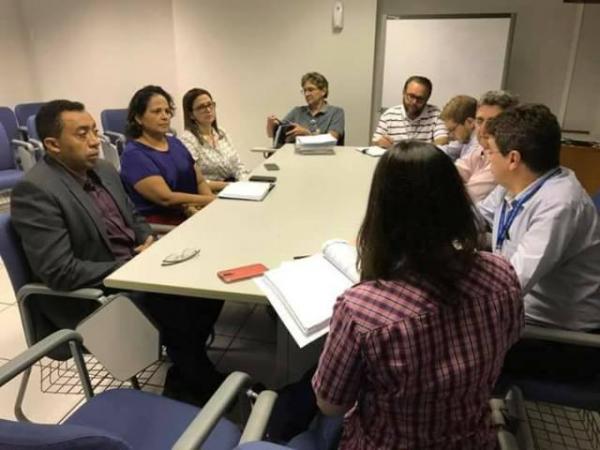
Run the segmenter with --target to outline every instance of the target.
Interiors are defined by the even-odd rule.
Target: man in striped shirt
[[[448,133],[444,124],[440,117],[440,110],[435,105],[426,104],[432,93],[432,84],[429,79],[421,76],[410,76],[405,83],[403,91],[403,104],[388,109],[382,114],[372,139],[373,144],[385,148],[390,148],[396,142],[407,139],[414,139],[426,142],[432,142],[438,145],[448,144]]]

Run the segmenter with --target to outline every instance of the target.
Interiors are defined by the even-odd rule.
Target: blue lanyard
[[[504,199],[499,222],[495,251],[500,251],[506,238],[507,238],[509,229],[525,203],[542,187],[547,180],[560,173],[561,169],[559,167],[546,176],[542,178],[520,199],[516,203],[508,214],[506,214],[506,209],[507,203]]]

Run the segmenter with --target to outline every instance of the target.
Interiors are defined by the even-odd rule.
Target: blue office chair
[[[600,214],[600,191],[598,191],[593,197],[593,201],[597,209],[599,214]]]
[[[87,302],[90,306],[90,310],[99,305],[105,300],[104,294],[101,290],[88,288],[71,291],[55,291],[40,283],[35,283],[28,263],[21,246],[19,238],[11,225],[9,213],[0,214],[0,253],[11,282],[17,300],[27,345],[32,346],[54,332],[55,328],[36,312],[35,307],[36,303],[43,299],[64,302],[72,301]],[[15,404],[15,415],[20,420],[27,420],[22,410],[22,405],[31,372],[27,369],[22,378]],[[49,356],[55,360],[63,361],[69,358],[70,354],[63,349],[54,350]],[[72,324],[74,328],[78,324]]]
[[[35,119],[36,119],[36,115],[31,115],[33,116],[28,117],[26,123],[27,130],[29,141],[34,140],[38,142],[40,142],[39,133],[38,135]]]
[[[600,411],[600,373],[595,379],[579,381],[559,381],[541,380],[530,377],[515,377],[502,374],[500,381],[501,385],[512,385],[520,388],[526,400],[552,403],[564,406],[595,411]],[[540,340],[573,345],[600,348],[600,335],[596,334],[526,325],[522,338]]]
[[[8,136],[3,125],[0,123],[0,192],[9,192],[13,187],[23,176],[23,171],[18,169]]]
[[[0,420],[0,448],[32,448],[85,450],[186,449],[232,450],[239,442],[259,439],[264,430],[270,409],[276,397],[275,393],[266,391],[260,395],[254,407],[243,435],[235,425],[222,417],[240,391],[249,384],[249,375],[236,371],[228,377],[202,409],[150,393],[129,389],[115,389],[94,395],[81,351],[83,340],[80,334],[71,330],[60,330],[36,344],[0,368],[0,387],[21,373],[28,370],[50,351],[68,343],[86,396],[86,402],[74,412],[61,425],[47,425]]]
[[[497,429],[498,442],[500,450],[509,450],[532,449],[529,444],[533,442],[531,430],[526,421],[526,415],[522,395],[518,388],[511,386],[505,398],[490,401],[490,407],[492,411],[492,420]],[[330,450],[337,449],[341,435],[342,417],[332,417],[318,416],[309,429],[295,437],[286,444],[282,445],[264,441],[246,441],[235,449],[237,450]]]
[[[101,112],[101,121],[104,134],[109,138],[111,143],[116,146],[120,153],[122,153],[125,140],[125,132],[128,109],[106,109]]]
[[[15,106],[15,113],[18,125],[21,127],[26,128],[28,118],[37,114],[44,102],[34,102],[32,103],[27,103],[19,104]]]
[[[7,107],[0,107],[0,124],[3,125],[10,142],[14,139],[21,139],[22,137],[19,131],[18,126],[17,120],[15,115],[11,108]]]

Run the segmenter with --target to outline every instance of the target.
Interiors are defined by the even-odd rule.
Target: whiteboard
[[[450,98],[456,95],[464,94],[479,98],[483,92],[494,89],[502,89],[504,85],[512,34],[512,23],[513,17],[510,13],[492,16],[445,16],[386,17],[385,40],[382,97],[382,107],[387,108],[402,103],[402,91],[405,80],[412,75],[421,75],[431,79],[433,86],[433,92],[429,102],[442,108]]]

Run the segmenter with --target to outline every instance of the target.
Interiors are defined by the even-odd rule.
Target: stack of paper
[[[256,283],[266,295],[282,321],[299,346],[302,347],[326,333],[336,299],[359,279],[356,269],[356,249],[345,241],[333,240],[326,243],[322,252],[309,257],[282,264],[277,268],[267,271],[262,278],[255,280]]]
[[[337,142],[337,140],[330,134],[320,134],[322,135],[299,136],[296,139],[296,152],[302,154],[333,154],[333,149]]]
[[[274,185],[271,183],[247,181],[238,181],[240,182],[229,183],[223,190],[219,192],[218,197],[221,198],[246,200],[257,201],[262,201]]]

